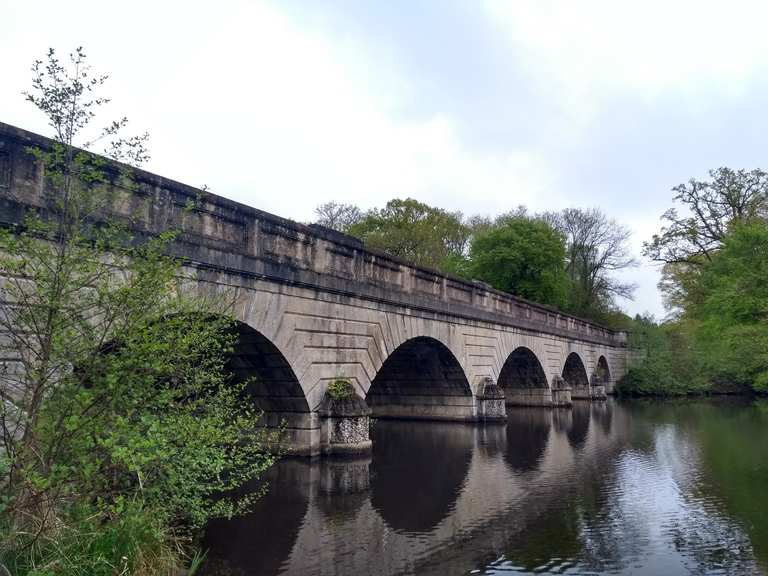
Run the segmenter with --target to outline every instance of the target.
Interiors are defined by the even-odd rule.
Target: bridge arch
[[[264,425],[271,427],[284,427],[281,439],[289,449],[311,445],[312,414],[304,391],[288,358],[272,341],[259,331],[244,322],[236,322],[237,340],[226,366],[235,381],[248,382],[246,391],[249,397],[259,409],[264,412]]]
[[[500,371],[497,383],[504,391],[507,405],[544,405],[551,404],[551,390],[542,364],[538,357],[529,347],[519,346],[507,357]]]
[[[599,379],[603,384],[607,386],[611,381],[611,374],[609,365],[607,360],[604,355],[600,355],[597,362],[595,372]]]
[[[473,420],[473,397],[471,388],[464,369],[454,353],[444,344],[435,338],[427,336],[416,336],[403,342],[386,358],[372,380],[366,396],[366,401],[371,408],[374,416],[383,417],[447,420]]]
[[[589,377],[583,361],[580,355],[574,351],[567,355],[562,372],[562,377],[571,387],[571,397],[574,399],[590,397]]]

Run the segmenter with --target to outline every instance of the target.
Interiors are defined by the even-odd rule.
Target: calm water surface
[[[768,402],[580,402],[571,410],[511,409],[507,425],[480,426],[418,422],[377,421],[373,428],[373,456],[357,460],[284,460],[270,472],[270,490],[250,516],[210,525],[208,532],[209,560],[205,574],[301,575],[602,574],[682,575],[687,574],[765,574],[768,567]]]

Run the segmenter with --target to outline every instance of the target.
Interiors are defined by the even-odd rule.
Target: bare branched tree
[[[768,217],[768,173],[758,169],[750,171],[740,170],[736,171],[726,167],[709,172],[711,180],[706,181],[690,180],[673,188],[675,202],[681,204],[687,214],[683,215],[674,207],[664,212],[662,219],[665,223],[659,234],[653,236],[652,241],[644,243],[644,254],[652,260],[667,263],[685,263],[696,267],[710,260],[712,255],[721,245],[731,223],[755,217]]]
[[[315,209],[315,213],[317,217],[315,223],[338,231],[346,233],[352,225],[360,221],[363,215],[358,206],[332,201],[318,205]]]
[[[571,208],[558,212],[541,213],[540,217],[565,236],[567,252],[567,271],[573,286],[570,306],[576,313],[582,313],[609,308],[613,305],[615,298],[631,298],[635,288],[634,284],[622,282],[615,277],[615,273],[638,265],[629,248],[631,232],[627,227],[608,217],[598,209],[586,209]]]

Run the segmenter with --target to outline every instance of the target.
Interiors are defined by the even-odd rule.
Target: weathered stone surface
[[[484,421],[501,421],[506,420],[506,405],[504,392],[499,386],[495,384],[491,378],[486,377],[481,381],[476,395],[478,419]]]
[[[506,405],[511,406],[552,406],[552,390],[548,387],[534,388],[507,389],[506,394]]]
[[[317,411],[321,420],[321,451],[325,454],[348,454],[365,452],[371,449],[371,442],[369,432],[371,411],[364,399],[355,394],[348,398],[342,399],[331,398],[327,393]]]
[[[604,400],[607,398],[606,391],[605,380],[596,374],[593,374],[590,380],[591,398],[595,400]]]
[[[559,407],[567,407],[572,405],[571,388],[568,384],[565,379],[556,375],[552,377],[551,389],[552,387],[552,405]]]
[[[243,327],[232,367],[239,376],[256,375],[252,398],[266,413],[266,424],[286,426],[285,440],[295,453],[320,454],[323,445],[352,446],[363,443],[366,416],[353,417],[346,423],[319,414],[328,383],[342,374],[349,379],[377,417],[404,417],[472,421],[500,411],[496,399],[480,399],[480,385],[486,377],[502,386],[501,374],[508,358],[524,347],[546,375],[564,375],[573,387],[572,396],[593,397],[589,383],[578,389],[563,372],[568,359],[575,356],[585,375],[599,370],[606,375],[601,383],[607,393],[626,369],[626,335],[493,289],[484,284],[450,277],[363,247],[358,239],[318,226],[306,226],[137,169],[135,191],[115,187],[114,217],[128,222],[137,238],[150,237],[170,228],[182,231],[171,250],[184,260],[191,287],[203,294],[215,294],[231,300],[233,312]],[[19,224],[30,207],[45,210],[44,174],[25,147],[50,145],[48,140],[0,122],[0,145],[7,168],[0,190],[0,226]],[[536,379],[538,388],[517,388],[513,377],[503,385],[506,405],[564,403],[566,393],[554,390],[550,376]],[[191,213],[186,207],[190,201],[196,205]]]

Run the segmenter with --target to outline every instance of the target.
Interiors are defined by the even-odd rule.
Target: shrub
[[[327,392],[330,397],[335,400],[344,400],[354,396],[354,387],[349,379],[340,377],[335,379],[328,385]]]

